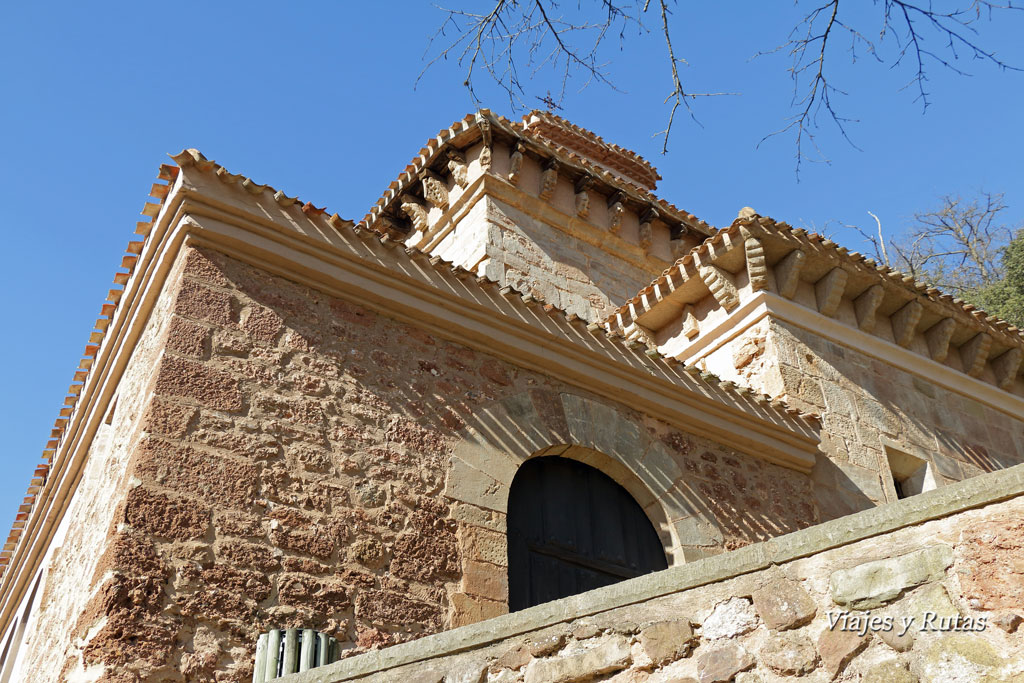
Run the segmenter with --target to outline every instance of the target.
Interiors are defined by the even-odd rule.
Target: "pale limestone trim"
[[[134,271],[115,310],[100,349],[95,358],[58,451],[54,457],[48,483],[40,492],[36,502],[36,512],[31,516],[0,584],[0,629],[6,628],[30,581],[47,550],[67,509],[83,472],[84,464],[94,437],[101,424],[136,345],[143,332],[184,239],[184,230],[168,228],[177,223],[182,202],[183,174],[179,173],[168,198],[154,222]]]
[[[562,432],[553,429],[538,411],[530,392],[515,395],[497,402],[473,415],[451,457],[444,494],[447,498],[506,515],[510,486],[520,466],[532,457],[558,455],[580,461],[602,471],[626,489],[643,509],[658,533],[671,566],[703,554],[695,549],[720,544],[723,538],[708,510],[682,491],[685,474],[679,462],[664,445],[650,436],[642,424],[633,420],[617,407],[575,394],[536,389],[532,395],[544,395],[547,400],[559,405],[568,431]]]
[[[560,623],[569,623],[580,618],[727,580],[930,521],[1014,499],[1009,505],[1016,506],[1024,492],[1024,464],[983,475],[738,549],[733,551],[499,617],[425,637],[418,640],[370,652],[306,672],[282,677],[280,683],[342,683],[409,664],[429,660],[502,641]]]
[[[766,296],[769,292],[761,291],[743,301],[739,307],[723,318],[711,329],[701,332],[694,342],[684,344],[683,348],[677,351],[679,344],[673,344],[671,340],[659,346],[659,351],[689,365],[694,365],[701,359],[715,352],[723,346],[741,335],[769,314]]]
[[[506,181],[493,175],[486,175],[484,179],[483,191],[494,199],[521,210],[538,220],[555,229],[570,235],[596,248],[613,254],[618,258],[641,270],[661,270],[669,266],[669,262],[647,254],[637,243],[625,239],[586,220],[563,212],[546,201],[518,190]]]
[[[741,335],[766,316],[811,332],[820,337],[877,359],[970,399],[975,400],[1018,420],[1024,420],[1024,398],[1003,390],[989,383],[875,336],[861,331],[832,318],[827,318],[814,311],[771,292],[763,291],[751,297],[712,329],[701,333],[696,342],[680,351],[670,341],[658,349],[664,353],[690,364],[696,363],[733,339]]]

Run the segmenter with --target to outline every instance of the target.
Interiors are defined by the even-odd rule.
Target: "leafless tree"
[[[1007,209],[1002,193],[980,192],[975,196],[966,199],[958,195],[947,195],[941,198],[939,208],[915,214],[913,224],[901,235],[886,241],[882,234],[880,220],[873,214],[878,226],[877,235],[855,226],[846,226],[856,230],[871,244],[876,260],[959,296],[968,296],[973,292],[989,286],[1005,277],[1001,262],[1001,251],[1022,226],[1012,227],[1005,222],[1003,212]]]
[[[506,91],[512,111],[524,109],[526,100],[535,98],[549,109],[560,109],[570,82],[581,75],[583,88],[594,82],[619,90],[603,56],[609,42],[625,43],[652,34],[664,41],[667,65],[665,69],[667,124],[660,134],[665,153],[680,105],[693,116],[692,102],[698,98],[732,93],[691,91],[684,85],[679,68],[687,62],[676,53],[672,37],[672,0],[601,0],[591,6],[569,3],[568,11],[558,0],[490,0],[483,8],[439,8],[445,17],[428,45],[426,70],[440,61],[453,60],[466,72],[464,82],[475,102],[479,102],[473,84],[482,72]],[[761,54],[782,52],[791,57],[789,72],[794,84],[793,116],[764,140],[784,133],[795,136],[797,173],[804,160],[827,161],[816,141],[820,120],[831,121],[848,141],[847,124],[852,120],[842,115],[835,98],[845,93],[832,79],[829,67],[838,51],[846,51],[855,62],[860,51],[894,67],[906,67],[912,74],[906,86],[914,88],[924,108],[929,104],[927,69],[936,65],[962,74],[961,59],[977,59],[1004,69],[1014,69],[980,41],[977,23],[997,12],[1023,9],[1013,1],[951,0],[947,2],[888,0],[875,0],[878,38],[868,38],[871,32],[846,21],[847,0],[830,0],[813,3],[796,0],[797,6],[812,4],[783,43]],[[541,96],[531,91],[529,81],[539,70],[552,68],[560,75],[559,91]],[[881,47],[891,45],[895,49],[883,52]],[[645,21],[658,27],[649,31]]]

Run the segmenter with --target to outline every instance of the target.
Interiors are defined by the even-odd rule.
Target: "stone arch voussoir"
[[[510,485],[519,468],[527,459],[548,455],[558,455],[581,461],[605,473],[626,489],[644,509],[663,542],[671,566],[702,554],[692,549],[721,544],[721,533],[715,524],[701,515],[703,505],[692,497],[691,488],[679,485],[684,476],[679,462],[665,445],[652,438],[640,420],[623,409],[577,394],[538,389],[525,392],[498,401],[471,417],[453,452],[446,481],[445,497],[502,516],[506,513]]]

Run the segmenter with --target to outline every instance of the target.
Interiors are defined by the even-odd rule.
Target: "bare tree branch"
[[[636,31],[635,41],[651,34],[642,20],[656,11],[660,28],[657,33],[665,43],[670,91],[664,102],[668,109],[666,128],[658,133],[664,154],[681,105],[700,126],[691,104],[696,98],[732,94],[723,92],[688,92],[678,67],[688,62],[676,53],[668,0],[600,0],[598,12],[578,3],[574,13],[567,14],[557,0],[490,0],[489,9],[439,8],[446,18],[430,40],[425,56],[438,47],[417,80],[434,64],[452,58],[465,73],[464,84],[475,104],[481,104],[473,84],[481,70],[505,91],[512,111],[525,109],[532,77],[547,67],[559,74],[557,93],[534,97],[550,109],[561,109],[571,80],[583,77],[582,89],[594,82],[619,90],[602,55],[608,38],[616,32],[620,49],[627,40],[627,32]],[[810,5],[783,44],[757,55],[784,53],[791,59],[788,71],[793,82],[792,116],[758,142],[758,146],[774,137],[792,133],[796,143],[795,168],[798,177],[803,161],[828,162],[816,136],[827,120],[854,149],[847,125],[856,121],[841,113],[840,98],[847,93],[833,80],[831,66],[843,44],[853,63],[863,51],[879,62],[896,69],[908,64],[913,74],[904,87],[914,87],[924,110],[930,103],[928,68],[938,66],[966,76],[960,62],[967,59],[985,62],[1004,70],[1016,69],[979,41],[977,23],[1000,12],[1024,10],[1017,0],[949,0],[941,7],[932,0],[873,0],[879,25],[871,30],[850,23],[843,11],[850,3],[846,0],[796,0],[797,6]],[[877,28],[877,39],[867,36]]]
[[[1003,61],[977,42],[975,24],[984,14],[990,18],[995,11],[1024,9],[1013,2],[994,2],[983,0],[963,2],[947,10],[937,10],[931,1],[922,4],[900,0],[874,0],[882,9],[882,23],[877,42],[867,38],[865,33],[843,21],[840,15],[840,0],[830,0],[808,12],[797,25],[786,42],[757,56],[787,51],[791,59],[789,72],[794,84],[793,105],[797,111],[784,126],[766,135],[758,145],[773,137],[787,133],[795,133],[797,177],[803,161],[828,162],[817,143],[815,134],[819,127],[819,115],[825,114],[847,142],[857,149],[847,132],[847,125],[855,120],[841,115],[833,100],[834,96],[848,94],[829,81],[826,67],[835,35],[843,32],[849,39],[849,51],[854,62],[857,58],[857,47],[862,47],[879,62],[886,63],[880,52],[882,45],[891,36],[897,51],[891,60],[891,68],[900,67],[908,55],[912,55],[915,73],[905,87],[916,86],[924,109],[930,104],[929,95],[925,87],[929,62],[963,75],[968,75],[954,64],[963,57],[986,61],[1004,70],[1020,70]],[[936,50],[927,46],[928,39],[938,39],[946,44]],[[808,156],[806,145],[813,148],[815,156]]]
[[[1004,277],[1000,253],[1022,226],[1012,227],[1002,221],[1002,214],[1007,209],[1002,193],[981,192],[968,200],[958,195],[947,195],[941,198],[939,208],[915,214],[913,225],[901,235],[886,242],[881,230],[881,222],[875,214],[868,212],[875,220],[878,227],[877,236],[853,225],[845,226],[855,230],[872,245],[875,258],[914,277],[961,296],[993,284]]]
[[[601,0],[604,15],[599,22],[565,18],[556,0],[495,0],[489,11],[479,12],[455,8],[437,8],[445,13],[445,20],[429,41],[427,53],[450,32],[454,35],[427,63],[417,79],[417,85],[431,65],[453,58],[465,72],[464,84],[477,107],[481,104],[473,85],[478,66],[505,91],[512,111],[527,109],[528,87],[520,80],[518,67],[525,66],[531,70],[531,77],[544,67],[553,67],[561,78],[558,93],[535,97],[548,109],[561,109],[569,83],[577,74],[585,77],[581,90],[596,81],[615,90],[620,90],[608,74],[608,62],[601,60],[601,50],[610,34],[617,31],[620,45],[625,41],[627,30],[636,30],[638,35],[649,34],[641,19],[651,8],[651,0],[640,7],[628,2]],[[657,0],[657,9],[661,35],[665,42],[670,69],[671,91],[665,99],[665,104],[671,103],[666,128],[655,135],[663,138],[662,150],[666,153],[678,106],[684,105],[696,122],[690,103],[694,99],[735,93],[689,92],[683,84],[678,67],[687,61],[676,56],[671,36],[669,0]]]

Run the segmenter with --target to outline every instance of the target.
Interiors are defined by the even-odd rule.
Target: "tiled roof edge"
[[[135,266],[147,240],[155,219],[164,205],[179,169],[165,163],[159,167],[158,181],[168,181],[154,183],[148,195],[157,201],[145,203],[141,214],[145,219],[136,224],[135,233],[142,236],[142,241],[130,241],[119,267],[127,272],[116,272],[113,281],[116,287],[109,290],[106,301],[102,303],[99,318],[90,334],[82,357],[42,454],[42,462],[36,466],[25,497],[18,509],[14,523],[0,554],[0,577],[2,579],[20,543],[23,531],[37,509],[36,502],[39,496],[50,483],[50,471],[56,454],[70,425],[74,423],[78,416],[77,406],[80,394],[98,357],[103,350],[106,332],[121,299],[135,271]]]

